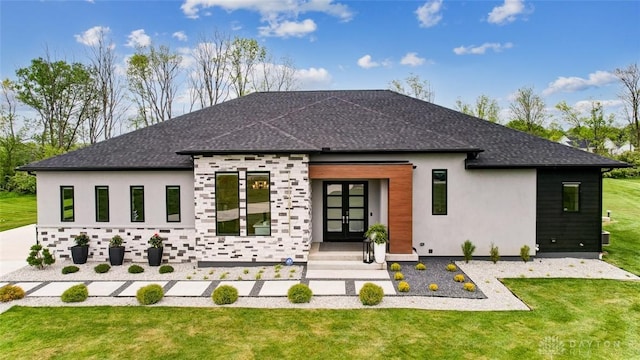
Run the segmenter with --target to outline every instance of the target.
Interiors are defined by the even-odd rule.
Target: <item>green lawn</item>
[[[207,308],[121,307],[13,308],[0,316],[0,358],[76,359],[130,358],[145,359],[313,359],[317,358],[392,359],[414,358],[419,359],[632,359],[640,354],[640,282],[602,280],[548,279],[511,279],[504,282],[534,310],[529,312],[515,311],[487,312],[433,311],[402,309],[329,310]],[[555,354],[540,353],[550,345]]]
[[[4,192],[0,192],[0,231],[2,231],[30,224],[36,223],[37,219],[36,208],[36,195],[26,195]]]
[[[606,230],[611,232],[611,245],[602,247],[607,254],[603,257],[606,261],[640,276],[640,179],[604,179],[603,186],[603,214],[606,215],[606,210],[611,210],[613,222],[603,227]]]

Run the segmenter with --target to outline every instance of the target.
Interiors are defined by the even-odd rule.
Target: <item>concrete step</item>
[[[387,266],[386,262],[381,264],[374,263],[368,264],[362,262],[361,258],[357,260],[308,260],[307,265],[307,270],[386,270]]]
[[[362,262],[362,252],[311,252],[308,257],[309,260],[329,261],[333,260],[334,261],[358,261]]]
[[[362,279],[369,280],[373,279],[390,281],[389,273],[385,270],[365,270],[367,269],[351,270],[345,271],[344,269],[334,270],[327,269],[323,270],[312,270],[308,269],[305,277],[308,279],[338,279],[342,280],[347,279]]]

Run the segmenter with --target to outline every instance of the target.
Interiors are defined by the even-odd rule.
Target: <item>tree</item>
[[[613,128],[614,115],[610,113],[609,117],[605,117],[602,104],[597,101],[591,101],[591,109],[588,116],[583,115],[580,111],[571,107],[563,100],[555,106],[561,113],[565,121],[572,126],[568,131],[574,136],[587,142],[588,147],[593,148],[595,152],[603,154],[607,152],[604,147],[606,139],[611,135],[615,135]]]
[[[114,135],[114,126],[121,120],[121,116],[126,111],[122,107],[123,94],[121,80],[116,71],[116,62],[115,47],[112,42],[107,39],[105,31],[101,27],[97,43],[91,47],[90,54],[90,59],[91,63],[90,68],[96,93],[95,111],[89,117],[87,123],[89,144],[96,143],[100,138],[109,139]]]
[[[542,98],[538,95],[534,93],[533,88],[525,87],[517,90],[516,96],[514,100],[510,105],[511,114],[509,123],[507,123],[507,127],[513,128],[519,130],[538,136],[544,136],[545,132],[544,125],[545,121],[548,116],[545,109],[545,104]]]
[[[173,52],[166,46],[161,45],[157,48],[152,45],[148,48],[138,48],[135,54],[128,59],[127,77],[131,93],[138,109],[138,115],[133,121],[135,127],[144,127],[170,119],[172,115],[172,107],[176,94],[178,84],[176,80],[180,72],[180,65],[182,58],[178,53]]]
[[[4,188],[11,177],[15,175],[15,168],[24,163],[22,154],[25,147],[22,142],[25,136],[25,127],[18,129],[16,110],[17,104],[15,97],[15,85],[8,79],[4,79],[1,84],[1,93],[2,97],[0,105],[0,188]]]
[[[485,95],[481,95],[477,97],[475,107],[469,104],[463,103],[460,99],[456,100],[456,109],[461,112],[466,114],[480,118],[492,122],[499,122],[499,116],[500,108],[496,100],[492,99]]]
[[[265,61],[267,53],[266,48],[262,46],[255,39],[241,38],[237,37],[232,41],[228,57],[230,68],[230,84],[235,96],[240,97],[246,95],[250,92],[249,86],[252,82],[252,77],[255,76],[254,72],[257,65]]]
[[[297,89],[297,82],[295,77],[296,69],[291,58],[285,57],[281,58],[279,63],[274,62],[272,55],[267,55],[264,62],[258,65],[258,70],[254,76],[253,90],[258,91],[289,91]]]
[[[414,74],[411,74],[405,78],[404,81],[400,80],[392,80],[389,84],[389,89],[396,92],[429,102],[433,102],[435,98],[435,92],[431,88],[430,83],[426,80],[422,80],[419,76]]]
[[[192,103],[197,102],[202,108],[214,105],[226,100],[229,94],[229,65],[228,60],[231,44],[231,40],[228,35],[216,32],[210,37],[202,36],[199,43],[191,53],[195,61],[192,67],[189,79],[192,93]]]
[[[640,73],[637,64],[633,63],[626,68],[618,68],[614,70],[614,74],[620,81],[622,85],[622,89],[618,97],[624,102],[625,108],[625,114],[630,125],[631,125],[636,149],[640,149]]]
[[[79,129],[90,114],[95,96],[91,74],[90,70],[83,64],[75,63],[70,64],[64,61],[50,61],[47,55],[47,59],[39,58],[31,61],[31,66],[16,70],[17,79],[15,84],[17,99],[24,104],[32,108],[39,114],[42,127],[39,138],[42,145],[47,144],[53,148],[68,151],[76,142]]]

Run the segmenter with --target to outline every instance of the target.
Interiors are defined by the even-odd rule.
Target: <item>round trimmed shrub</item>
[[[422,271],[427,269],[426,265],[423,263],[418,263],[415,267],[416,270]]]
[[[400,271],[401,269],[401,265],[397,263],[392,263],[390,266],[390,270],[393,271]]]
[[[454,277],[454,281],[459,282],[464,282],[465,280],[465,278],[463,274],[456,274]]]
[[[468,282],[463,285],[463,289],[468,291],[470,292],[474,292],[476,288],[474,284]]]
[[[410,286],[408,282],[404,281],[400,281],[398,284],[398,290],[401,292],[409,292],[410,288]]]
[[[110,265],[103,263],[104,264],[100,264],[94,267],[95,272],[98,273],[105,273],[109,271],[110,269]]]
[[[238,291],[235,287],[228,285],[223,285],[216,288],[212,294],[212,298],[215,304],[219,305],[232,304],[236,302],[238,298]]]
[[[394,279],[397,281],[402,280],[404,279],[404,275],[400,272],[396,272],[394,275]]]
[[[138,289],[136,294],[136,298],[141,305],[149,305],[157,303],[163,298],[164,294],[163,289],[160,285],[156,284],[151,284]]]
[[[0,302],[7,302],[13,300],[22,299],[25,295],[25,291],[20,287],[16,285],[6,285],[0,288]]]
[[[384,292],[381,286],[371,283],[365,283],[360,290],[359,295],[360,300],[363,305],[370,306],[379,304],[382,300],[384,296]]]
[[[447,263],[446,270],[452,272],[457,271],[457,266],[455,264],[451,263],[449,263],[448,265]]]
[[[74,273],[79,271],[79,268],[76,266],[72,265],[70,266],[65,266],[62,270],[62,274],[67,274]]]
[[[71,287],[65,290],[61,296],[61,300],[67,303],[78,302],[82,302],[86,300],[88,296],[88,290],[85,284],[79,284]]]
[[[313,295],[312,290],[305,284],[297,284],[290,287],[288,291],[287,297],[291,303],[309,303]]]
[[[434,283],[433,283],[429,285],[429,289],[432,291],[437,291],[438,289],[438,285]]]
[[[174,269],[171,265],[162,265],[161,267],[160,265],[159,272],[160,274],[171,273],[175,270]]]
[[[128,272],[133,274],[140,273],[144,272],[144,268],[140,267],[142,266],[137,265],[133,264],[135,265],[131,265],[128,269]]]

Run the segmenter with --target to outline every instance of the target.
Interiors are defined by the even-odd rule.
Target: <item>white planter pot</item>
[[[385,262],[386,244],[387,243],[377,244],[379,243],[374,243],[374,255],[375,261],[376,263],[381,264]]]

